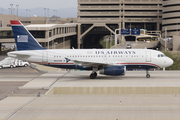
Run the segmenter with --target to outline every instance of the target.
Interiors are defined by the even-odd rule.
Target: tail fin
[[[18,51],[25,50],[41,50],[46,48],[43,48],[31,34],[23,25],[20,21],[16,20],[11,20],[11,22],[10,20],[11,24],[15,40],[17,48]]]

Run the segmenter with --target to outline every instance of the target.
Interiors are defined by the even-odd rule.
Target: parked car
[[[0,61],[0,69],[3,68],[7,67],[12,68],[20,66],[25,66],[23,67],[29,66],[29,63],[28,62],[24,62],[24,61],[9,57],[5,58],[4,60]]]
[[[131,49],[132,47],[132,45],[131,44],[127,44],[126,49]]]
[[[3,68],[7,67],[12,68],[16,67],[15,62],[14,64],[15,59],[10,57],[8,57],[6,58],[1,61],[0,62],[0,69]]]

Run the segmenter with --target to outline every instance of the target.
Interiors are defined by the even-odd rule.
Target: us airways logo
[[[28,42],[28,35],[17,35],[17,42]]]
[[[136,54],[136,52],[134,51],[119,51],[115,50],[117,51],[95,51],[95,54]]]
[[[72,61],[70,59],[66,58],[65,59],[67,64],[69,61]]]

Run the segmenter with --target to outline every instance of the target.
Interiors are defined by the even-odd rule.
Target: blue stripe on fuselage
[[[89,67],[87,68],[83,66],[75,65],[57,65],[49,64],[51,65],[44,64],[42,65],[49,66],[59,68],[69,69],[73,69],[86,70],[92,70],[92,67]],[[129,69],[153,69],[158,68],[156,66],[148,65],[126,65],[126,68]]]

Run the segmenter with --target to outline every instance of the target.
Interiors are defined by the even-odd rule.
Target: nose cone
[[[170,66],[175,62],[170,58],[168,58],[167,65]]]

